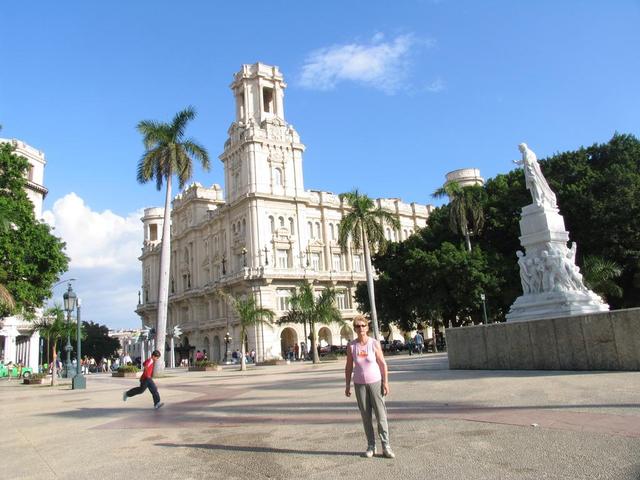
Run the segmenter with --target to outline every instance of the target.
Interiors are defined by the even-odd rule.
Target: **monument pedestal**
[[[507,321],[519,321],[544,319],[604,312],[609,311],[609,306],[603,302],[601,298],[584,285],[579,269],[575,264],[575,244],[568,248],[569,233],[565,230],[564,219],[554,205],[539,205],[531,204],[523,208],[520,223],[521,236],[520,241],[527,254],[518,253],[523,294],[515,300],[506,317]]]

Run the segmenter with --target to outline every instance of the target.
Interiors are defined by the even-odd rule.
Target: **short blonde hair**
[[[367,318],[363,315],[359,314],[353,317],[352,324],[352,325],[355,330],[356,322],[360,321],[365,323],[368,327],[369,326],[369,322]]]

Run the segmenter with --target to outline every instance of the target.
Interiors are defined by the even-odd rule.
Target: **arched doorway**
[[[318,333],[318,346],[323,347],[328,345],[332,345],[332,335],[331,330],[327,327],[325,326],[321,328],[320,329]]]
[[[208,360],[211,353],[210,345],[208,336],[205,336],[203,340],[202,350],[203,358],[206,357]]]
[[[294,346],[297,342],[297,334],[295,330],[291,327],[287,327],[282,330],[280,337],[281,343],[281,354],[282,358],[287,358],[287,354],[290,350],[293,351]]]
[[[350,327],[346,325],[344,326],[343,326],[340,332],[340,345],[342,346],[346,346],[350,341],[354,339],[354,333],[351,327]]]
[[[221,354],[220,340],[219,336],[215,335],[213,339],[212,351],[211,360],[220,363],[223,361]]]

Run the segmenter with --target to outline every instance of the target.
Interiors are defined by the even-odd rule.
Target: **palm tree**
[[[462,234],[465,239],[467,250],[471,252],[471,245],[470,238],[474,233],[478,233],[484,225],[483,200],[485,193],[483,188],[479,186],[469,186],[463,187],[457,182],[451,181],[435,191],[432,195],[435,198],[441,198],[446,196],[450,199],[449,208],[449,217],[450,227],[453,232]]]
[[[313,362],[315,364],[319,363],[319,359],[315,331],[315,327],[316,323],[325,324],[336,323],[343,324],[345,323],[339,310],[335,304],[335,298],[336,294],[335,290],[331,288],[327,288],[322,291],[320,295],[316,298],[312,286],[307,282],[303,282],[290,299],[291,309],[278,322],[279,324],[292,323],[304,323],[308,322],[310,325],[311,347]]]
[[[355,189],[351,192],[340,194],[340,199],[347,202],[350,207],[350,211],[340,221],[338,232],[338,242],[343,251],[347,250],[350,237],[354,249],[363,248],[368,292],[371,308],[371,318],[376,340],[380,339],[376,308],[373,275],[371,261],[371,250],[384,249],[386,242],[384,234],[384,225],[388,224],[396,230],[400,228],[400,222],[397,216],[380,208],[376,207],[372,199]]]
[[[621,297],[623,294],[623,290],[615,281],[622,273],[621,267],[613,261],[597,256],[585,256],[583,267],[584,281],[587,286],[600,295],[604,297]]]
[[[51,386],[55,386],[57,382],[56,362],[57,356],[57,344],[59,340],[68,336],[75,339],[76,333],[76,326],[64,320],[64,311],[58,304],[46,310],[42,318],[38,320],[33,324],[32,329],[35,332],[39,332],[40,335],[47,338],[47,345],[52,346],[51,361],[50,363],[52,372]],[[78,363],[81,360],[77,359]],[[47,356],[49,358],[49,351]]]
[[[176,174],[181,190],[192,175],[194,159],[198,160],[206,171],[210,168],[209,155],[205,148],[192,139],[184,139],[186,124],[195,118],[196,113],[193,107],[189,107],[176,114],[171,123],[167,123],[145,120],[138,123],[137,128],[142,135],[146,151],[139,161],[137,169],[137,179],[141,184],[155,179],[157,189],[161,190],[163,183],[166,182],[165,200],[159,276],[156,333],[156,341],[160,351],[162,360],[154,367],[154,377],[164,375],[164,347],[166,339],[166,327],[169,289],[170,247],[170,209],[173,174]]]
[[[228,296],[235,311],[239,318],[241,332],[240,336],[241,346],[241,371],[246,371],[246,330],[250,327],[260,323],[270,323],[276,315],[271,309],[259,307],[256,303],[255,299],[251,296],[245,299],[238,299]]]

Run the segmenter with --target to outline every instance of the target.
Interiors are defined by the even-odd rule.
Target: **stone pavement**
[[[369,479],[640,479],[640,372],[450,371],[447,367],[446,353],[389,357],[391,390],[388,403],[392,444],[397,456],[396,460],[362,458],[366,444],[354,398],[344,398],[343,361],[270,367],[252,367],[241,374],[234,365],[219,372],[170,371],[158,384],[165,407],[155,411],[148,392],[123,403],[121,393],[138,381],[101,375],[88,376],[86,391],[71,391],[69,386],[26,386],[13,382],[1,381],[2,422],[0,479],[218,479],[330,479],[340,477]]]

